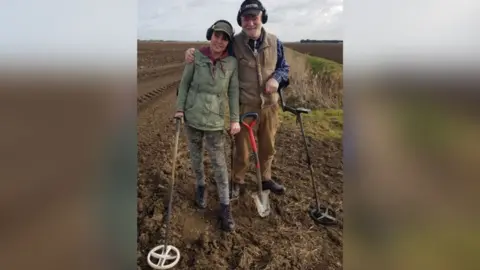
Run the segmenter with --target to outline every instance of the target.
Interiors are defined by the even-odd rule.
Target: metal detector
[[[310,156],[305,134],[304,129],[302,118],[302,114],[306,114],[310,113],[310,109],[300,107],[296,108],[291,107],[286,105],[284,99],[283,94],[283,90],[290,84],[288,79],[281,83],[278,89],[280,99],[282,108],[283,111],[293,113],[296,117],[296,119],[300,126],[305,148],[307,159],[307,163],[309,167],[310,173],[310,177],[312,185],[314,192],[314,196],[316,204],[313,208],[309,209],[309,215],[317,225],[333,225],[337,223],[336,213],[328,207],[320,205],[318,195],[316,184],[314,180],[314,174],[311,157]]]
[[[180,253],[179,249],[171,245],[168,245],[168,240],[170,228],[170,220],[172,209],[173,195],[175,179],[175,174],[178,146],[180,130],[180,125],[182,121],[182,117],[176,117],[176,129],[174,146],[172,171],[171,182],[169,186],[169,197],[168,208],[166,218],[166,231],[164,240],[164,244],[155,247],[148,253],[147,260],[148,263],[152,268],[161,270],[173,268],[179,262],[180,258]],[[152,261],[152,257],[158,260],[156,263]]]

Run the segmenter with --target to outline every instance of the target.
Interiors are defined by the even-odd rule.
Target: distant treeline
[[[151,39],[147,40],[137,39],[137,42],[158,42],[175,43],[189,42],[196,43],[204,43],[207,41],[185,41],[169,40],[155,39]]]
[[[343,40],[315,40],[307,39],[303,39],[299,41],[301,42],[299,43],[343,43]]]
[[[145,40],[137,39],[137,42],[176,42],[178,41],[169,40],[155,39],[157,40],[153,39]]]
[[[316,40],[306,39],[302,39],[301,41],[300,39],[300,43],[343,43],[343,40]],[[162,39],[155,40],[151,39],[149,40],[145,40],[137,39],[138,42],[178,42],[180,41],[170,40],[160,40]],[[191,42],[206,42],[204,41],[188,41]],[[184,42],[188,42],[186,41],[181,41]]]
[[[325,40],[307,39],[303,39],[299,41],[301,42],[299,43],[343,43],[343,40]],[[206,42],[204,41],[182,41],[172,40],[154,39],[137,39],[137,42]]]

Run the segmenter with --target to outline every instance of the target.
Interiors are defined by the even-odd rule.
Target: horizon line
[[[137,41],[152,41],[171,42],[201,42],[206,43],[209,41],[190,40],[172,40],[154,39],[138,39],[137,37]],[[331,39],[323,39],[319,40],[315,39],[300,39],[302,40],[292,41],[281,41],[284,43],[296,42],[307,41],[326,42],[335,42],[339,43],[342,42],[343,44],[343,40]]]

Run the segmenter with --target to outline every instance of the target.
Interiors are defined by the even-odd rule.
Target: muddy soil
[[[180,139],[176,169],[177,174],[171,222],[171,243],[180,249],[182,258],[176,269],[342,269],[343,221],[337,226],[331,227],[316,226],[307,214],[308,207],[313,204],[313,193],[299,129],[289,129],[282,126],[279,131],[276,144],[277,150],[273,167],[274,174],[287,189],[285,196],[271,195],[272,212],[270,216],[262,219],[257,213],[252,199],[248,193],[241,199],[232,203],[232,209],[236,224],[236,231],[228,234],[220,231],[216,218],[216,213],[218,206],[218,197],[207,154],[205,163],[207,176],[208,208],[203,211],[197,211],[193,203],[194,193],[194,180],[186,145],[186,139],[182,129]],[[146,262],[147,253],[155,246],[163,243],[162,228],[168,197],[168,188],[172,166],[173,141],[175,132],[172,117],[176,89],[176,85],[166,91],[147,107],[138,113],[138,249],[138,269],[151,269]],[[320,191],[320,198],[338,211],[340,221],[343,216],[343,170],[341,141],[320,141],[309,138],[309,144],[314,163],[315,177]],[[139,44],[139,58],[144,57],[152,63],[167,64],[168,75],[139,80],[138,91],[146,92],[154,85],[159,86],[169,84],[174,76],[179,81],[183,66],[178,67],[177,71],[171,71],[172,61],[161,62],[167,54],[172,55],[172,47],[177,45],[149,45],[143,47]],[[251,169],[247,177],[249,191],[255,191],[255,172],[252,159]],[[178,49],[176,62],[181,62],[183,53],[191,44],[182,46]],[[226,150],[228,164],[230,164],[230,143],[226,137]],[[162,67],[149,65],[157,70],[162,70]]]

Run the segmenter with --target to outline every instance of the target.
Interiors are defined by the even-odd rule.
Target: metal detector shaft
[[[312,163],[308,147],[304,130],[303,122],[302,118],[301,113],[297,113],[297,122],[298,120],[300,126],[304,144],[307,158],[307,163],[309,167],[310,171],[310,179],[312,183],[314,190],[314,195],[317,208],[318,209],[320,209],[320,206],[316,184],[314,180],[314,172]]]
[[[164,246],[167,247],[170,228],[170,222],[171,214],[173,199],[173,192],[175,181],[176,162],[177,156],[178,144],[179,140],[180,126],[181,119],[180,118],[176,118],[176,129],[174,146],[173,155],[172,171],[171,176],[171,181],[169,187],[169,199],[167,212],[166,219],[166,229],[164,241]]]

